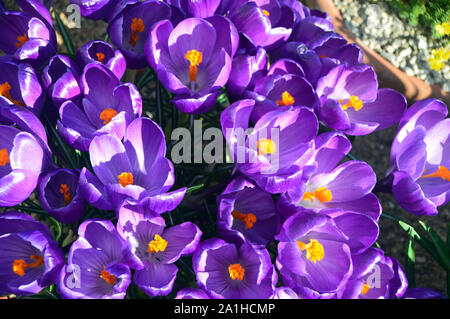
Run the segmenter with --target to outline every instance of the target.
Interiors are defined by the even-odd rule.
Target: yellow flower
[[[445,48],[442,48],[438,50],[432,50],[432,55],[433,56],[428,59],[432,70],[440,71],[445,65],[445,62],[450,59],[450,50]]]
[[[448,22],[444,22],[441,24],[437,24],[435,27],[436,30],[439,35],[443,36],[450,35],[450,21]]]

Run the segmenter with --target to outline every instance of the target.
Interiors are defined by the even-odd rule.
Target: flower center
[[[150,242],[149,241],[147,252],[152,253],[156,253],[161,251],[161,252],[165,251],[166,248],[168,243],[167,242],[167,241],[163,239],[160,235],[156,234],[155,234],[154,238],[155,239]]]
[[[370,289],[370,286],[366,284],[366,282],[364,281],[361,293],[361,295],[365,295]]]
[[[100,114],[99,118],[104,121],[104,125],[105,125],[111,122],[112,120],[118,113],[117,111],[111,108],[106,108],[108,109],[104,109]]]
[[[323,245],[318,242],[318,241],[314,239],[310,239],[310,243],[306,244],[300,241],[296,241],[301,251],[307,250],[306,251],[306,258],[315,263],[318,261],[322,260],[324,257],[324,250]]]
[[[450,50],[446,48],[442,48],[438,50],[434,49],[432,51],[432,56],[428,59],[430,64],[431,69],[438,71],[445,67],[445,62],[450,59]]]
[[[105,58],[105,54],[101,53],[97,52],[99,53],[96,53],[97,59],[100,63],[104,63],[103,62]]]
[[[231,278],[234,280],[238,279],[238,280],[242,281],[244,276],[245,270],[240,264],[233,264],[228,267],[228,269],[230,278]]]
[[[6,98],[12,102],[14,104],[20,106],[25,107],[24,103],[22,101],[16,100],[13,99],[10,93],[11,88],[12,88],[8,82],[6,82],[1,84],[0,85],[0,96],[2,96]]]
[[[127,187],[125,186],[132,185],[134,181],[134,179],[132,173],[127,172],[123,172],[118,176],[119,182],[119,184],[123,187]]]
[[[279,106],[287,106],[292,105],[295,103],[295,99],[292,96],[288,91],[284,91],[282,94],[282,99],[275,102]]]
[[[333,197],[331,191],[329,190],[325,187],[322,187],[317,189],[313,192],[305,192],[303,196],[303,200],[309,200],[313,203],[315,199],[317,199],[322,203],[331,201]]]
[[[61,184],[60,188],[59,190],[62,195],[63,193],[64,201],[66,206],[70,204],[71,203],[73,198],[72,197],[69,191],[69,186],[68,188],[67,184]]]
[[[446,181],[450,181],[450,170],[443,166],[439,166],[437,171],[431,174],[421,176],[421,178],[432,178],[430,177],[440,178]]]
[[[8,153],[6,149],[6,148],[4,149],[0,149],[0,166],[4,166],[9,163],[10,163],[10,158]]]
[[[139,35],[137,35],[145,30],[145,26],[142,19],[140,18],[134,18],[132,19],[131,28],[131,32],[130,39],[129,43],[134,47],[136,46],[138,39],[139,41]]]
[[[276,144],[270,139],[262,138],[257,142],[258,154],[259,155],[261,155],[272,154],[276,152]]]
[[[30,255],[30,259],[32,260],[36,260],[33,262],[28,264],[23,260],[22,259],[16,260],[13,261],[12,269],[14,273],[22,277],[25,273],[26,268],[35,268],[40,266],[44,264],[44,260],[43,256]]]
[[[190,82],[196,82],[198,67],[197,69],[198,65],[202,62],[203,55],[202,52],[195,50],[190,50],[185,54],[185,58],[190,62],[189,71],[189,78]]]
[[[248,214],[242,213],[238,211],[233,211],[231,214],[233,217],[234,218],[243,222],[244,222],[245,226],[245,229],[249,229],[253,227],[254,224],[257,220],[255,215],[251,213]]]
[[[113,285],[114,285],[116,278],[115,276],[110,274],[110,273],[105,270],[106,268],[107,267],[103,266],[103,270],[101,272],[100,278],[104,279],[105,281],[106,282],[112,286]]]
[[[340,103],[343,110],[347,110],[348,108],[352,107],[356,110],[354,111],[359,111],[363,106],[363,102],[356,96],[350,96],[350,97],[349,101],[345,104],[342,103],[346,102],[344,100],[340,100],[339,103]]]
[[[264,9],[262,11],[264,15],[268,16],[269,17],[270,16],[270,12]]]
[[[19,48],[23,46],[29,39],[26,33],[25,32],[23,36],[17,36],[17,39],[18,43],[15,43],[16,47]]]

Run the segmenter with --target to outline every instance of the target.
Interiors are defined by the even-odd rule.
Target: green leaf
[[[414,242],[414,238],[413,236],[409,236],[406,248],[405,255],[406,253],[405,268],[406,274],[408,281],[408,287],[414,288],[416,286],[415,275],[415,253]]]
[[[204,187],[204,184],[199,184],[201,185],[195,185],[197,186],[190,187],[186,190],[186,194],[189,193],[193,192],[200,189]]]
[[[67,29],[59,17],[56,11],[54,11],[54,16],[57,23],[58,28],[63,38],[64,43],[68,51],[69,55],[73,57],[75,56],[75,52],[73,43]]]
[[[446,270],[450,272],[450,250],[444,242],[440,237],[431,227],[427,226],[424,222],[420,221],[419,222],[419,223],[424,229],[427,233],[431,239],[434,246],[439,255],[439,256],[444,264]]]

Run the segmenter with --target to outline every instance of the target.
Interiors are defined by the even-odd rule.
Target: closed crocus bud
[[[12,56],[18,60],[29,63],[35,67],[39,67],[46,63],[49,58],[55,54],[57,49],[56,34],[53,28],[52,19],[49,12],[45,6],[37,0],[18,0],[18,3],[22,10],[21,12],[11,11],[5,11],[0,14],[0,49],[8,55]]]
[[[77,64],[73,60],[66,56],[62,55],[56,55],[50,59],[49,64],[42,70],[42,82],[47,93],[52,99],[56,107],[58,107],[65,102],[69,100],[76,100],[81,96],[82,92],[79,84],[80,74],[80,70]]]
[[[42,176],[39,183],[39,199],[43,208],[57,220],[63,223],[70,224],[74,223],[77,221],[84,215],[87,204],[84,199],[80,194],[79,189],[79,176],[80,172],[78,170],[62,169],[56,169]]]
[[[17,212],[11,211],[0,215],[0,248],[2,252],[0,256],[0,295],[11,294],[15,294],[21,296],[36,294],[46,287],[56,283],[60,271],[64,264],[64,256],[57,243],[53,239],[51,234],[47,226],[34,220],[31,216]]]
[[[11,126],[0,125],[0,206],[14,206],[21,203],[30,196],[35,189],[42,170],[44,158],[44,152],[41,145],[35,136],[27,132],[23,132]]]

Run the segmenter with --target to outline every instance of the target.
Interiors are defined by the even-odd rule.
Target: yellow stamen
[[[259,155],[261,155],[272,154],[276,152],[276,144],[270,139],[262,138],[257,142],[258,154]]]
[[[437,171],[431,174],[421,176],[421,178],[430,178],[434,177],[437,178],[441,178],[446,181],[450,181],[450,170],[443,166],[439,166]]]
[[[134,181],[134,179],[132,173],[127,172],[123,172],[118,176],[119,182],[119,184],[123,187],[127,187],[125,186],[132,185]]]
[[[131,26],[131,30],[130,39],[129,43],[134,47],[136,46],[138,39],[139,41],[139,35],[137,35],[145,30],[145,26],[142,19],[140,18],[133,18],[132,21]]]
[[[288,91],[284,91],[282,94],[282,99],[275,102],[279,106],[287,106],[292,105],[295,103],[295,99],[292,96]]]
[[[0,166],[4,166],[9,163],[10,163],[10,158],[8,153],[6,149],[6,148],[4,149],[0,149]]]
[[[198,68],[197,68],[202,61],[203,57],[202,52],[195,50],[190,50],[185,54],[185,58],[190,62],[189,71],[189,78],[191,82],[196,82],[196,80]]]
[[[264,15],[268,16],[269,18],[270,14],[269,11],[263,9],[262,11]]]
[[[104,121],[103,124],[105,124],[105,125],[111,122],[112,120],[118,113],[117,111],[111,108],[106,108],[108,109],[104,109],[100,114],[99,118]]]
[[[365,295],[370,289],[370,286],[365,283],[365,281],[364,281],[361,293],[361,295]]]
[[[25,107],[24,103],[21,101],[13,99],[10,93],[11,88],[12,88],[8,82],[7,82],[0,84],[0,96],[2,96],[6,98],[12,102],[14,104],[20,106]]]
[[[103,62],[105,58],[105,54],[101,53],[97,52],[99,53],[96,53],[97,59],[100,63],[104,63]]]
[[[306,256],[310,261],[315,263],[318,261],[322,260],[324,257],[324,250],[323,245],[318,242],[318,241],[314,239],[310,239],[310,243],[306,244],[300,241],[297,241],[297,243],[301,251],[302,251],[306,250],[307,254]]]
[[[254,214],[250,213],[248,214],[242,213],[238,211],[233,211],[231,214],[233,217],[234,218],[241,221],[245,223],[245,229],[249,229],[253,227],[253,226],[256,221],[256,217]]]
[[[31,255],[30,258],[32,260],[36,260],[33,262],[28,264],[23,260],[22,259],[16,260],[13,261],[12,269],[14,273],[20,276],[24,276],[25,274],[25,270],[28,268],[35,268],[40,266],[44,264],[44,260],[43,256]]]
[[[16,47],[19,48],[23,46],[29,39],[26,33],[25,32],[23,36],[18,36],[17,39],[18,43],[15,43]]]
[[[229,273],[230,278],[231,278],[234,280],[238,279],[238,280],[242,281],[244,276],[245,270],[240,264],[233,264],[228,267]]]
[[[114,285],[116,278],[115,276],[110,274],[110,273],[105,270],[107,268],[104,266],[102,271],[101,272],[100,278],[104,279],[107,283],[111,285],[111,286]]]
[[[72,197],[69,191],[69,186],[68,188],[67,184],[61,184],[60,189],[61,195],[62,193],[64,197],[64,201],[66,206],[70,204],[71,203],[73,198]]]
[[[322,203],[331,201],[333,197],[331,191],[329,190],[325,187],[322,187],[315,190],[314,193],[310,192],[305,192],[303,196],[303,200],[309,200],[313,203],[315,199],[317,199]]]
[[[150,242],[149,241],[147,252],[152,253],[156,253],[161,251],[165,251],[166,248],[168,243],[167,242],[167,241],[163,239],[160,235],[156,234],[155,233],[154,240]]]
[[[352,107],[356,110],[354,111],[359,111],[363,106],[363,102],[356,96],[351,96],[348,103],[343,105],[342,105],[342,109],[345,110],[346,110],[350,107]],[[338,102],[342,104],[342,103],[345,101],[341,100]]]

